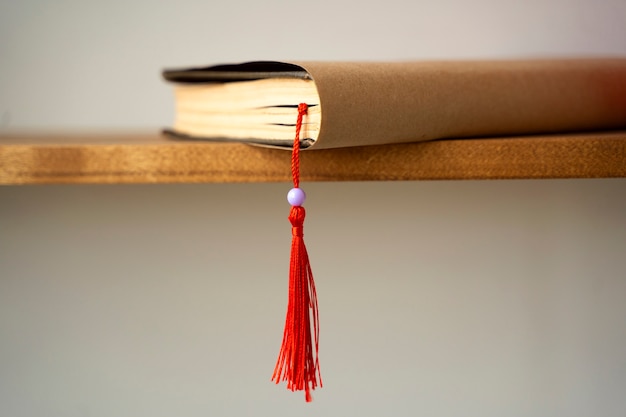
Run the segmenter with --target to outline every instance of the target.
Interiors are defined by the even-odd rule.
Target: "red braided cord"
[[[294,188],[299,188],[299,175],[300,177],[299,168],[300,138],[300,134],[302,126],[303,120],[304,115],[306,115],[308,110],[308,105],[305,103],[300,103],[298,107],[298,113],[296,125],[296,129],[295,136],[292,153],[292,161],[291,166]]]

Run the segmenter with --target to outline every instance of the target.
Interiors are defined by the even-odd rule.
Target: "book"
[[[398,143],[442,139],[537,134],[618,129],[626,126],[626,58],[587,58],[483,61],[389,62],[285,62],[263,61],[192,68],[164,70],[163,77],[174,85],[176,121],[165,133],[179,138],[236,141],[288,148],[292,146],[299,102],[308,103],[309,110],[302,128],[301,148],[317,149]]]

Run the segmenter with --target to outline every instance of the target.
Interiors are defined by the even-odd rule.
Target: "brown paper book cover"
[[[316,149],[412,142],[440,139],[538,134],[619,129],[626,127],[626,58],[585,58],[484,61],[388,62],[255,62],[163,71],[163,77],[174,85],[176,114],[174,125],[166,131],[173,136],[195,139],[238,141],[290,148],[292,143],[298,103],[305,102],[310,107],[303,129],[302,147]]]

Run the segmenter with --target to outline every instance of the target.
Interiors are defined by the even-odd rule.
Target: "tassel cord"
[[[298,117],[296,125],[296,134],[293,146],[291,166],[294,188],[290,191],[290,195],[295,191],[295,197],[287,197],[292,204],[288,219],[292,225],[292,239],[289,274],[289,297],[281,348],[271,380],[277,383],[287,381],[287,388],[293,391],[305,390],[305,398],[307,402],[313,401],[310,392],[322,384],[318,355],[319,351],[319,319],[317,293],[307,251],[303,238],[303,225],[306,213],[305,209],[301,206],[304,201],[305,196],[303,191],[299,189],[300,163],[299,157],[300,147],[300,135],[303,118],[307,111],[307,104],[300,104],[298,108]]]

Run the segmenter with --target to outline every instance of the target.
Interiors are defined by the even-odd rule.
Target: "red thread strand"
[[[292,239],[289,276],[289,296],[282,344],[272,378],[277,384],[283,381],[287,381],[287,388],[293,391],[305,390],[305,398],[308,403],[312,400],[310,391],[322,385],[318,356],[319,348],[319,320],[317,296],[313,275],[303,237],[303,225],[306,213],[305,209],[300,206],[293,206],[288,217],[292,225]],[[303,121],[303,117],[307,112],[307,104],[300,104],[298,108],[298,116],[291,163],[294,187],[299,187],[299,167],[300,133]]]

